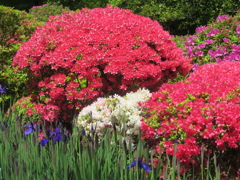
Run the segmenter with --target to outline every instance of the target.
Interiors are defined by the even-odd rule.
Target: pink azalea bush
[[[36,109],[42,116],[43,120],[49,121],[59,119],[72,121],[72,115],[99,97],[116,93],[121,94],[131,91],[135,91],[140,88],[145,87],[152,91],[156,90],[168,79],[174,78],[177,73],[185,75],[191,68],[190,59],[183,57],[181,49],[177,48],[168,32],[163,30],[157,21],[153,21],[149,18],[137,15],[128,10],[107,6],[107,8],[83,9],[78,12],[68,12],[55,16],[51,16],[48,22],[43,26],[39,27],[27,42],[22,45],[13,60],[13,66],[17,66],[20,69],[28,69],[29,82],[28,85],[28,90],[31,95],[32,101],[37,103]]]
[[[181,81],[174,84],[165,84],[159,91],[152,93],[150,100],[141,104],[144,108],[145,114],[141,127],[143,139],[151,144],[152,148],[155,148],[157,153],[164,152],[173,157],[174,153],[174,146],[177,145],[177,149],[176,156],[186,170],[191,167],[191,165],[195,166],[195,171],[199,170],[201,160],[200,157],[201,151],[204,152],[204,161],[206,162],[208,157],[212,157],[214,152],[217,156],[217,160],[220,165],[221,171],[226,171],[229,166],[232,166],[230,170],[233,176],[239,168],[240,158],[239,150],[240,138],[240,70],[240,62],[235,61],[233,62],[209,63],[200,67],[189,76],[185,81]]]
[[[219,15],[216,20],[216,21],[207,26],[202,26],[196,29],[196,33],[193,35],[188,37],[184,44],[185,44],[185,50],[187,57],[191,57],[193,60],[193,65],[194,63],[193,70],[194,70],[199,66],[210,62],[231,61],[240,61],[240,9],[234,17],[223,15]]]

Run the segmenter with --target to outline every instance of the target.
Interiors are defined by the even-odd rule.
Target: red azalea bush
[[[30,80],[28,89],[32,94],[32,100],[38,103],[38,112],[42,114],[43,119],[50,121],[55,120],[60,117],[64,120],[71,118],[76,111],[89,103],[94,101],[98,97],[115,93],[123,94],[130,91],[134,91],[142,87],[146,87],[153,91],[157,89],[164,82],[168,79],[176,77],[177,73],[185,75],[191,68],[190,60],[183,57],[181,49],[177,48],[167,31],[164,31],[157,21],[153,21],[149,18],[133,14],[130,10],[115,8],[108,6],[107,8],[83,9],[79,12],[68,12],[61,15],[51,16],[48,22],[37,30],[27,42],[21,46],[14,59],[13,66],[17,66],[21,69],[25,68],[29,69],[28,73]],[[51,110],[55,111],[50,116],[43,112]]]
[[[217,157],[217,161],[220,165],[221,170],[227,171],[230,165],[232,166],[230,170],[233,176],[240,167],[240,116],[240,62],[223,62],[217,63],[209,63],[201,66],[184,81],[173,84],[165,84],[158,92],[154,92],[150,100],[142,104],[145,110],[146,118],[142,120],[141,130],[143,139],[151,143],[152,147],[156,148],[158,154],[160,149],[170,155],[174,155],[174,144],[177,144],[177,149],[176,156],[187,170],[193,162],[195,167],[195,171],[199,170],[201,160],[200,157],[201,151],[204,152],[205,164],[208,157],[212,157],[214,151]]]

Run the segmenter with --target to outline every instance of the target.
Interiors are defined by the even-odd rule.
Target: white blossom
[[[144,89],[140,89],[136,92],[132,92],[128,93],[123,97],[116,94],[107,98],[98,98],[95,102],[88,106],[82,109],[78,116],[77,122],[77,126],[85,129],[86,133],[90,133],[92,127],[98,135],[102,135],[103,131],[107,128],[113,128],[113,122],[116,126],[116,129],[119,134],[125,134],[127,139],[132,139],[136,135],[138,135],[142,117],[141,114],[143,109],[139,106],[139,102],[143,102],[149,100],[151,94],[148,90]]]

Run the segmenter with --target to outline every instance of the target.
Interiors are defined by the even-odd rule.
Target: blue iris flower
[[[48,143],[48,139],[45,137],[43,137],[41,141],[38,143],[42,146],[44,146]]]
[[[6,93],[6,87],[3,87],[1,84],[0,87],[0,92],[1,94]]]
[[[151,167],[146,164],[147,163],[142,162],[142,160],[139,156],[138,161],[135,160],[131,162],[131,164],[127,166],[127,169],[129,169],[137,165],[138,167],[138,168],[142,169],[142,168],[146,171],[148,172],[151,171]]]
[[[31,124],[29,125],[24,125],[24,129],[25,127],[26,129],[24,133],[26,135],[36,131],[38,124]]]
[[[62,141],[63,139],[63,135],[60,128],[58,127],[54,129],[56,130],[54,131],[47,130],[46,134],[48,138],[48,139],[52,139],[55,144],[57,141]],[[68,133],[68,131],[65,131],[65,133]]]
[[[37,137],[42,139],[40,140],[39,144],[42,146],[45,146],[48,142],[49,140],[53,140],[54,144],[59,141],[65,141],[67,140],[67,136],[63,133],[68,133],[68,131],[61,132],[61,130],[58,126],[54,131],[48,130],[46,132],[46,137],[41,135]],[[28,135],[29,134],[36,131],[37,129],[38,124],[27,124],[29,125],[24,125],[24,127],[26,130],[24,131],[24,135]],[[41,131],[40,129],[37,130]],[[25,137],[27,136],[23,136]]]

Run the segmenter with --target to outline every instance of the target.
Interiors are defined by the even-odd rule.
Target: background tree
[[[5,6],[9,6],[14,7],[21,10],[29,10],[32,6],[41,5],[45,3],[56,3],[61,4],[65,7],[69,7],[71,10],[75,10],[83,8],[87,8],[106,7],[107,4],[111,4],[111,5],[126,9],[130,9],[133,13],[145,16],[157,21],[167,30],[173,35],[178,35],[193,34],[196,28],[202,25],[206,25],[216,19],[217,16],[222,14],[235,15],[240,6],[240,2],[237,0],[208,0],[210,1],[202,0],[130,0],[132,1],[124,0],[91,0],[93,1],[85,0],[20,0],[16,1],[12,0],[1,0],[1,4]]]

